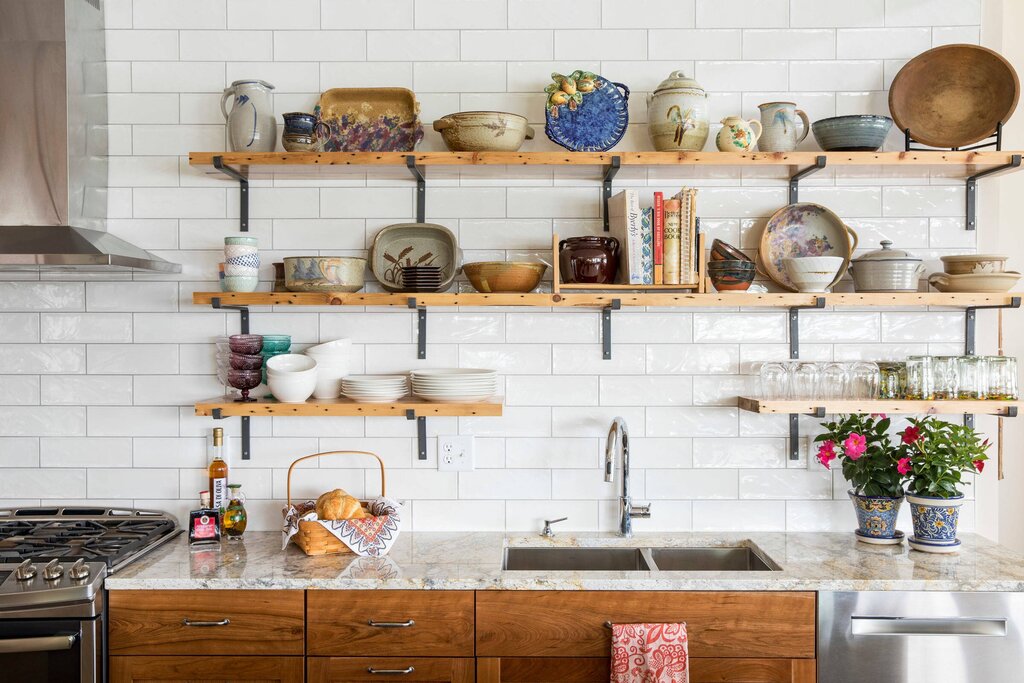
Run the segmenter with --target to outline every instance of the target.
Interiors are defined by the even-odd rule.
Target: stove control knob
[[[83,559],[77,559],[67,572],[71,579],[80,580],[90,577],[90,569],[85,563]]]
[[[37,569],[30,559],[27,559],[19,565],[15,571],[15,578],[19,581],[25,581],[33,579],[37,573]]]
[[[58,580],[64,573],[64,567],[59,564],[59,560],[55,558],[49,561],[45,566],[43,570],[43,578],[49,581]]]

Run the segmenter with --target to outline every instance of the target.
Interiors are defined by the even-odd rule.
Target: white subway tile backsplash
[[[885,22],[885,8],[886,0],[860,0],[856,2],[822,2],[822,0],[790,0],[790,25],[794,27],[847,27],[882,26]]]
[[[378,0],[321,0],[320,15],[320,28],[325,29],[374,29],[413,28],[413,8],[414,0],[391,0],[383,3]]]
[[[389,218],[405,210],[409,214],[413,214],[413,190],[405,188],[325,188],[320,190],[320,216],[326,218]]]
[[[603,360],[601,345],[596,344],[555,344],[552,348],[553,373],[560,375],[596,374],[603,375],[639,375],[645,371],[644,346],[636,344],[615,344],[611,359]]]
[[[88,406],[88,436],[178,436],[178,409],[173,407],[138,406],[124,407]]]
[[[982,0],[886,0],[885,13],[885,26],[927,26],[941,18],[941,25],[976,25],[981,23]]]
[[[132,8],[133,28],[201,29],[218,29],[226,27],[226,0],[179,0],[171,5],[161,0],[134,0]]]
[[[300,62],[362,60],[366,58],[367,46],[367,33],[363,31],[339,31],[273,30],[273,57],[276,62]]]
[[[551,471],[547,469],[513,469],[511,470],[481,470],[458,473],[458,497],[463,500],[482,499],[493,499],[502,500],[506,498],[527,499],[551,499]]]
[[[648,346],[646,350],[646,370],[648,374],[695,375],[733,373],[737,372],[740,354],[740,346],[736,344],[658,344]]]
[[[786,440],[779,438],[695,438],[693,442],[693,466],[700,468],[781,468],[786,466]]]
[[[37,375],[0,375],[0,386],[4,386],[5,394],[2,402],[6,405],[40,405],[40,383],[41,377]]]
[[[790,64],[790,80],[789,87],[794,90],[827,90],[860,91],[881,90],[883,86],[882,60],[853,60],[843,61],[835,60],[833,61],[795,61]]]
[[[505,60],[503,61],[522,60],[552,59],[554,40],[552,30],[516,30],[488,31],[461,31],[458,58],[469,61]],[[438,59],[430,55],[429,59]]]
[[[129,288],[118,282],[87,282],[85,286],[86,309],[91,312],[120,311],[172,311],[177,310],[178,289],[176,283],[164,282],[136,282]]]
[[[554,59],[559,60],[590,60],[601,59],[620,60],[643,59],[647,58],[647,32],[639,29],[572,29],[568,30],[555,30],[554,35]]]
[[[705,90],[783,90],[790,86],[789,79],[789,64],[784,61],[697,61],[695,65],[695,77]],[[798,88],[793,84],[794,89],[816,90],[821,88]]]
[[[743,31],[742,42],[742,58],[748,60],[773,59],[830,59],[836,56],[836,32],[831,29],[748,29]],[[858,56],[841,54],[838,56]]]
[[[504,501],[489,501],[447,500],[445,501],[417,501],[412,505],[415,512],[411,531],[504,531],[506,526]]]
[[[599,504],[595,501],[546,500],[540,503],[535,500],[507,500],[505,526],[506,531],[537,532],[543,529],[546,520],[568,517],[566,521],[559,523],[558,529],[565,532],[595,532],[600,530],[599,521]]]
[[[598,466],[599,452],[599,440],[594,438],[509,438],[505,440],[505,468],[530,468],[539,469],[543,468],[564,469],[591,469]]]
[[[599,331],[600,322],[597,316],[578,313],[577,312],[529,313],[509,313],[506,318],[506,341],[510,343],[534,343],[545,342],[568,343],[598,343]]]
[[[505,88],[505,62],[457,62],[423,61],[413,63],[413,77],[416,91],[428,93],[475,92],[503,92]]]
[[[689,377],[669,376],[601,376],[600,381],[600,404],[605,405],[620,405],[625,404],[643,406],[691,405],[693,401],[693,379]],[[575,378],[574,382],[585,378]],[[567,381],[564,377],[559,379]]]
[[[132,463],[132,440],[125,438],[96,438],[86,439],[62,437],[45,437],[40,439],[39,450],[40,466],[52,468],[74,467],[79,468],[130,468]]]
[[[817,467],[813,469],[785,469],[741,470],[739,480],[739,496],[744,499],[798,499],[802,500],[830,498],[832,483],[831,474],[826,470]]]
[[[693,337],[695,342],[777,342],[786,340],[786,316],[784,312],[756,313],[719,313],[695,313],[693,323]]]
[[[137,61],[132,64],[132,92],[167,93],[189,92],[220,93],[229,82],[225,82],[225,68],[223,62],[165,62]]]
[[[0,310],[5,312],[51,310],[60,310],[77,311],[84,310],[85,292],[83,283],[39,282],[0,282]]]
[[[17,437],[28,436],[38,437],[53,436],[86,436],[86,407],[44,407],[22,406],[0,406],[0,436],[6,437],[11,436]]]
[[[86,348],[83,344],[2,344],[0,348],[0,374],[58,374],[85,373]]]
[[[600,28],[602,24],[602,0],[508,0],[508,28],[560,28],[571,27],[579,29]]]
[[[692,506],[692,531],[710,532],[715,531],[734,531],[741,532],[764,531],[785,531],[785,501],[693,501]]]
[[[692,500],[709,499],[735,499],[739,490],[737,472],[729,469],[692,469],[652,470],[645,470],[646,480],[645,497],[651,501],[665,499],[671,500],[688,499]]]
[[[40,438],[34,437],[0,437],[0,467],[7,468],[13,468],[17,467],[30,468],[39,467],[39,448]]]
[[[713,0],[696,0],[696,26],[701,28],[714,27],[756,27],[763,28],[787,26],[789,21],[789,0],[738,0],[734,2],[724,3]]]
[[[129,375],[147,373],[168,374],[172,375],[178,373],[179,347],[174,344],[95,344],[87,346],[87,365],[89,373],[102,374],[122,374]]]
[[[924,187],[883,187],[882,206],[883,214],[887,216],[909,216],[913,217],[930,216],[952,216],[962,212],[965,201],[965,188],[961,186],[932,186]]]
[[[863,59],[870,58],[877,59],[908,58],[913,57],[931,47],[932,33],[930,27],[916,27],[912,28],[885,28],[841,29],[837,31],[836,56],[840,59]]]
[[[9,498],[22,498],[27,490],[45,492],[46,497],[61,498],[83,498],[87,496],[86,483],[87,469],[51,469],[5,468],[4,475],[0,480],[0,499]]]
[[[137,188],[132,191],[133,201],[139,207],[134,211],[137,218],[200,218],[223,217],[226,212],[226,190],[219,188]]]
[[[7,342],[38,342],[40,331],[39,327],[40,313],[0,313],[0,343]]]
[[[602,0],[600,11],[603,27],[608,28],[647,28],[656,29],[667,25],[681,27],[693,26],[695,16],[695,0]]]
[[[225,64],[226,82],[229,86],[233,81],[260,78],[275,86],[275,99],[285,93],[299,93],[304,95],[320,90],[322,69],[318,69],[317,64],[312,62],[284,62],[230,61]],[[323,88],[338,87],[333,83],[327,83]],[[303,109],[312,109],[311,104]],[[310,98],[311,102],[315,103],[315,98]]]
[[[40,315],[41,338],[43,342],[84,342],[88,343],[105,342],[132,342],[132,315],[128,313],[110,313],[106,314],[92,313],[83,314],[77,313],[48,313]]]
[[[105,34],[106,46],[106,58],[111,61],[152,60],[177,60],[179,56],[179,32],[171,30],[106,30]]]
[[[51,375],[41,377],[41,404],[46,405],[130,405],[132,401],[132,378],[127,376],[81,375]]]
[[[460,31],[440,30],[433,31],[418,30],[414,31],[371,31],[367,33],[366,44],[366,59],[380,62],[397,61],[403,62],[414,61],[441,61],[458,60],[460,56]]]
[[[203,31],[179,31],[179,38],[182,61],[265,61],[273,58],[273,34],[269,31],[213,31],[205,30]]]
[[[729,437],[738,435],[737,409],[724,407],[651,407],[646,410],[647,428],[646,435],[657,437],[686,437],[709,436]]]
[[[463,367],[474,367],[494,369],[504,375],[530,374],[534,375],[550,373],[552,369],[551,346],[539,344],[460,344],[458,351],[458,366]],[[507,327],[507,342],[510,335],[511,327]]]
[[[276,0],[227,0],[227,25],[229,29],[320,29],[320,10],[321,0],[289,0],[286,7]]]
[[[598,378],[594,376],[569,378],[562,376],[532,376],[520,375],[506,379],[505,400],[506,405],[540,406],[582,406],[598,404]]]

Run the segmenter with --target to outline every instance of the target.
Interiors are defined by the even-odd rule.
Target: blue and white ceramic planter
[[[927,552],[947,552],[960,544],[956,537],[959,512],[965,497],[945,498],[931,497],[907,494],[906,498],[911,508],[914,535],[910,542],[915,549]]]
[[[857,536],[870,542],[871,539],[897,539],[896,522],[903,497],[898,498],[860,495],[849,489],[848,494],[853,502],[858,522]]]

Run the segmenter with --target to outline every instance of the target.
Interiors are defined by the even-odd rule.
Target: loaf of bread
[[[323,494],[316,500],[316,512],[319,520],[339,520],[364,518],[366,514],[358,500],[342,489],[337,489]]]

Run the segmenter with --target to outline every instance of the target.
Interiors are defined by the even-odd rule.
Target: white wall
[[[619,150],[648,150],[644,95],[675,68],[692,73],[712,94],[712,120],[739,112],[753,118],[758,102],[792,98],[815,119],[840,114],[887,111],[885,88],[906,59],[937,44],[980,41],[981,0],[733,0],[398,0],[383,2],[320,0],[107,0],[111,143],[110,230],[185,266],[181,275],[81,281],[21,280],[0,283],[0,467],[0,505],[80,501],[186,510],[204,486],[205,436],[217,422],[193,416],[192,401],[217,394],[211,338],[238,329],[238,315],[191,305],[191,292],[213,289],[223,236],[237,230],[237,187],[191,170],[188,151],[224,149],[224,128],[218,104],[221,89],[236,78],[259,77],[274,83],[277,113],[311,109],[320,91],[335,86],[404,86],[416,90],[424,121],[462,109],[497,109],[523,113],[542,130],[544,93],[550,72],[587,68],[631,86],[631,127]],[[751,389],[750,367],[760,359],[787,357],[785,311],[625,310],[614,314],[614,358],[601,361],[597,312],[520,309],[435,310],[430,313],[428,361],[415,361],[413,313],[404,310],[307,310],[253,314],[254,332],[292,333],[297,347],[343,335],[357,341],[357,371],[377,372],[443,365],[498,367],[507,399],[504,418],[430,419],[429,432],[477,434],[477,471],[441,473],[414,457],[414,424],[398,418],[281,418],[253,420],[253,460],[233,463],[233,478],[245,485],[256,528],[277,528],[288,462],[303,454],[340,447],[373,449],[387,459],[390,493],[410,501],[411,529],[537,529],[541,518],[568,515],[575,531],[615,527],[615,488],[601,481],[602,438],[613,415],[627,418],[635,447],[634,498],[654,501],[652,520],[638,520],[637,529],[849,529],[853,524],[843,482],[815,464],[786,460],[786,419],[737,413],[735,396]],[[512,178],[440,178],[429,185],[426,215],[458,233],[468,260],[499,259],[548,248],[550,237],[600,232],[596,181],[555,179],[548,170],[531,169]],[[394,179],[253,183],[251,231],[261,239],[268,281],[271,261],[299,253],[364,254],[378,228],[413,216],[411,182],[400,175]],[[826,171],[806,183],[800,198],[830,205],[856,229],[868,249],[884,237],[929,259],[975,249],[975,234],[963,230],[964,184],[936,178],[839,178]],[[873,310],[807,313],[802,317],[805,358],[880,359],[962,350],[961,313]],[[711,236],[753,248],[766,217],[787,201],[784,178],[767,174],[658,178],[622,172],[617,185],[672,192],[683,182],[700,186],[700,213]],[[359,495],[376,491],[376,475],[341,460],[297,472],[297,497],[340,485]],[[372,216],[354,201],[374,186]],[[541,134],[526,150],[556,149]],[[421,149],[444,149],[430,130]],[[964,527],[975,526],[975,506],[967,504]],[[237,419],[221,423],[237,438]],[[994,522],[978,521],[982,531],[994,533]]]

